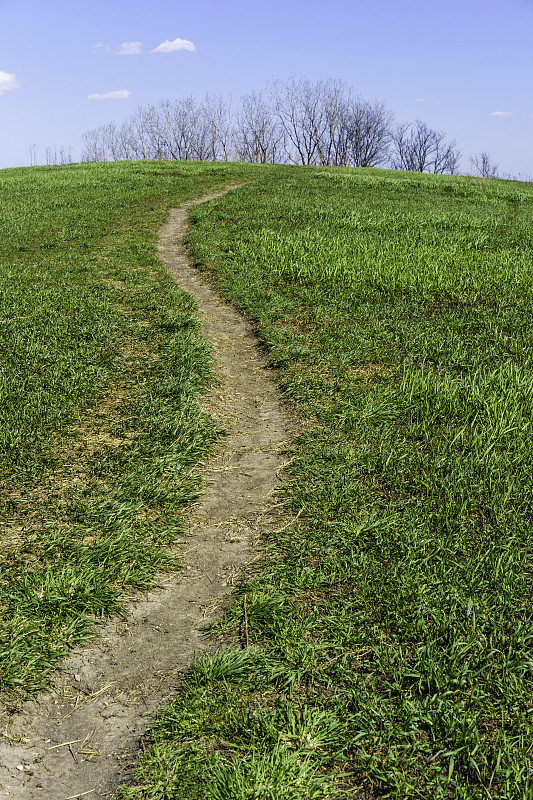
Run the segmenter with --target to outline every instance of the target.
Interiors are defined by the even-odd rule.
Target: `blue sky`
[[[420,119],[456,140],[464,155],[461,171],[468,172],[470,155],[486,150],[503,173],[533,177],[533,0],[305,0],[126,0],[0,0],[0,168],[30,165],[32,144],[42,164],[46,147],[71,147],[74,160],[79,159],[82,133],[109,121],[122,122],[141,104],[191,94],[201,99],[206,92],[234,96],[263,87],[270,79],[302,74],[312,80],[329,77],[342,78],[366,99],[384,101],[400,123]]]

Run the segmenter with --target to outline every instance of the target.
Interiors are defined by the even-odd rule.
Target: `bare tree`
[[[352,94],[352,90],[342,81],[330,78],[325,81],[321,81],[315,84],[315,93],[319,98],[314,115],[311,119],[316,140],[318,158],[317,163],[321,165],[346,166],[348,162],[348,145],[350,132],[349,111]]]
[[[392,115],[381,102],[370,103],[362,98],[354,96],[352,89],[342,81],[331,78],[311,84],[307,79],[293,77],[286,83],[275,82],[271,87],[271,91],[281,127],[285,135],[285,149],[288,160],[294,163],[342,166],[375,166],[387,160],[391,139]]]
[[[279,122],[271,106],[263,93],[250,92],[242,97],[234,129],[235,152],[238,159],[242,161],[256,163],[275,163],[280,156],[280,147],[282,140],[282,135]]]
[[[152,142],[152,131],[153,121],[149,105],[148,107],[138,107],[128,122],[121,130],[122,146],[130,154],[126,157],[138,160],[147,160],[154,157],[154,150]]]
[[[324,123],[320,131],[317,130],[318,163],[322,165],[337,166],[347,166],[349,162],[349,137],[350,133],[349,112],[349,104],[352,91],[339,81],[324,84],[322,98]]]
[[[134,157],[130,140],[131,136],[127,123],[125,122],[119,129],[113,121],[97,128],[87,131],[82,138],[84,147],[81,158],[85,162],[92,162],[126,160]]]
[[[201,110],[197,102],[191,96],[171,101],[162,101],[159,105],[159,111],[163,121],[166,135],[166,141],[169,158],[173,160],[191,160],[201,158],[205,149],[203,142],[205,136],[202,131]]]
[[[208,160],[216,161],[219,160],[228,161],[231,144],[230,140],[232,131],[231,106],[231,101],[220,95],[211,95],[207,94],[201,108],[203,120],[203,124],[208,142]]]
[[[82,136],[83,147],[81,155],[81,160],[84,162],[98,162],[106,160],[107,153],[104,148],[102,142],[101,127],[99,128],[95,128],[85,132]]]
[[[393,168],[422,172],[457,174],[461,155],[455,141],[447,142],[445,138],[446,134],[428,127],[426,123],[418,120],[413,124],[406,124],[398,125],[392,134],[393,155],[391,161]]]
[[[210,138],[210,133],[206,124],[205,109],[203,105],[197,104],[193,101],[194,112],[189,118],[185,118],[185,122],[188,127],[189,133],[188,133],[191,146],[190,159],[204,161],[209,160],[212,150]]]
[[[482,152],[471,157],[471,163],[477,174],[484,178],[494,178],[498,177],[498,165],[492,162],[489,155],[486,151],[482,151]]]
[[[342,81],[331,78],[313,83],[306,79],[292,76],[286,83],[274,82],[269,87],[282,138],[285,159],[290,162],[305,165],[347,165],[347,146],[348,130],[347,121],[351,90]]]
[[[214,122],[211,130],[208,121],[206,103],[200,104],[193,97],[189,96],[169,103],[164,103],[159,106],[164,112],[166,122],[165,126],[169,147],[169,154],[172,159],[189,160],[210,160],[217,152],[217,141],[214,131],[216,124],[216,107],[213,111]]]
[[[45,159],[47,165],[62,166],[72,163],[72,147],[68,146],[46,146],[45,151]]]
[[[291,77],[286,83],[275,81],[269,85],[270,91],[283,134],[283,144],[287,160],[292,163],[304,165],[310,165],[321,163],[323,156],[320,151],[320,143],[327,125],[323,96],[323,86],[321,82],[313,85],[308,79]]]
[[[143,113],[143,130],[146,142],[146,149],[147,157],[154,160],[168,160],[169,156],[168,137],[164,117],[159,106],[151,104],[142,109]]]
[[[136,136],[133,129],[132,120],[129,120],[122,123],[119,129],[113,124],[109,124],[106,131],[107,137],[107,146],[112,160],[131,160],[139,157],[139,146],[135,140]]]
[[[358,167],[375,167],[386,162],[389,155],[392,135],[391,131],[393,116],[383,103],[377,102],[371,103],[358,97],[351,105],[348,118],[349,122],[348,149],[348,161],[351,166]]]

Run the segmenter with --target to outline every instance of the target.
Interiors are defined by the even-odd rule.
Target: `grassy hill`
[[[124,593],[150,584],[155,569],[173,568],[164,546],[177,535],[174,511],[192,501],[199,485],[193,466],[207,453],[216,433],[196,402],[210,382],[209,354],[198,335],[192,302],[173,285],[155,259],[154,238],[168,208],[229,182],[249,181],[242,189],[193,210],[189,247],[198,267],[253,320],[286,400],[302,420],[302,432],[291,445],[290,478],[279,494],[294,522],[266,541],[267,555],[218,627],[236,635],[236,648],[194,664],[177,699],[152,731],[153,747],[141,761],[135,784],[123,790],[122,798],[191,798],[299,800],[330,797],[532,798],[533,790],[532,538],[533,264],[532,252],[533,188],[526,184],[382,171],[197,164],[127,163],[0,171],[1,333],[0,428],[4,497],[0,511],[8,526],[2,542],[0,666],[4,689],[35,691],[66,647],[90,634],[90,617],[116,610]],[[246,601],[249,646],[237,646]]]

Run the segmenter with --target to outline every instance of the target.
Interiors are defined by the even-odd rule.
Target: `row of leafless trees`
[[[72,153],[74,149],[70,146],[46,146],[44,150],[44,159],[36,142],[30,145],[30,166],[37,166],[39,163],[48,165],[61,166],[67,165],[73,162]]]
[[[248,162],[367,167],[390,166],[394,168],[435,173],[457,173],[461,156],[455,141],[448,141],[444,132],[433,130],[421,121],[400,125],[394,123],[393,114],[380,102],[370,102],[357,95],[342,80],[330,79],[313,82],[305,78],[292,77],[285,82],[273,81],[263,91],[246,94],[237,104],[221,96],[208,95],[202,102],[190,97],[163,101],[138,108],[132,117],[119,126],[112,122],[89,131],[84,136],[83,161],[100,161],[140,159],[183,160],[235,160]]]

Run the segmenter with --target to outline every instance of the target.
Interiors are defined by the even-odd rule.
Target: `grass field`
[[[174,704],[161,715],[133,783],[120,794],[129,800],[313,800],[321,798],[533,798],[532,413],[533,187],[524,184],[369,170],[331,170],[199,165],[121,164],[0,172],[1,213],[3,353],[1,447],[7,490],[2,513],[10,522],[2,547],[2,671],[4,687],[34,690],[65,647],[89,634],[90,616],[115,610],[124,591],[149,584],[155,568],[170,566],[164,545],[177,534],[174,510],[189,502],[199,487],[193,467],[206,454],[216,432],[194,403],[209,381],[209,354],[197,336],[192,303],[169,282],[154,257],[154,235],[168,207],[223,183],[250,179],[245,188],[193,210],[190,249],[199,267],[253,320],[286,400],[302,421],[302,432],[291,446],[290,478],[280,496],[293,523],[268,539],[265,557],[218,627],[235,636],[234,648],[193,665]],[[238,643],[246,602],[249,646]]]
[[[197,263],[210,271],[221,290],[251,316],[270,354],[283,394],[304,422],[304,431],[292,445],[291,480],[282,492],[296,522],[268,542],[268,557],[222,624],[232,631],[242,621],[245,596],[251,647],[194,666],[181,696],[154,730],[155,746],[138,773],[141,789],[124,792],[127,798],[200,797],[295,800],[314,797],[533,798],[533,686],[531,580],[533,354],[531,337],[533,189],[519,184],[385,172],[302,171],[261,181],[194,211],[190,245]]]
[[[208,450],[215,434],[211,421],[198,412],[197,397],[210,382],[210,353],[198,335],[193,301],[178,290],[157,260],[153,242],[169,208],[250,173],[245,168],[224,166],[119,164],[0,171],[0,466],[2,482],[0,513],[3,530],[0,543],[0,688],[25,692],[38,689],[66,648],[90,635],[91,618],[118,610],[123,592],[150,586],[155,570],[173,566],[167,547],[180,531],[176,510],[190,503],[200,488],[195,466]]]

